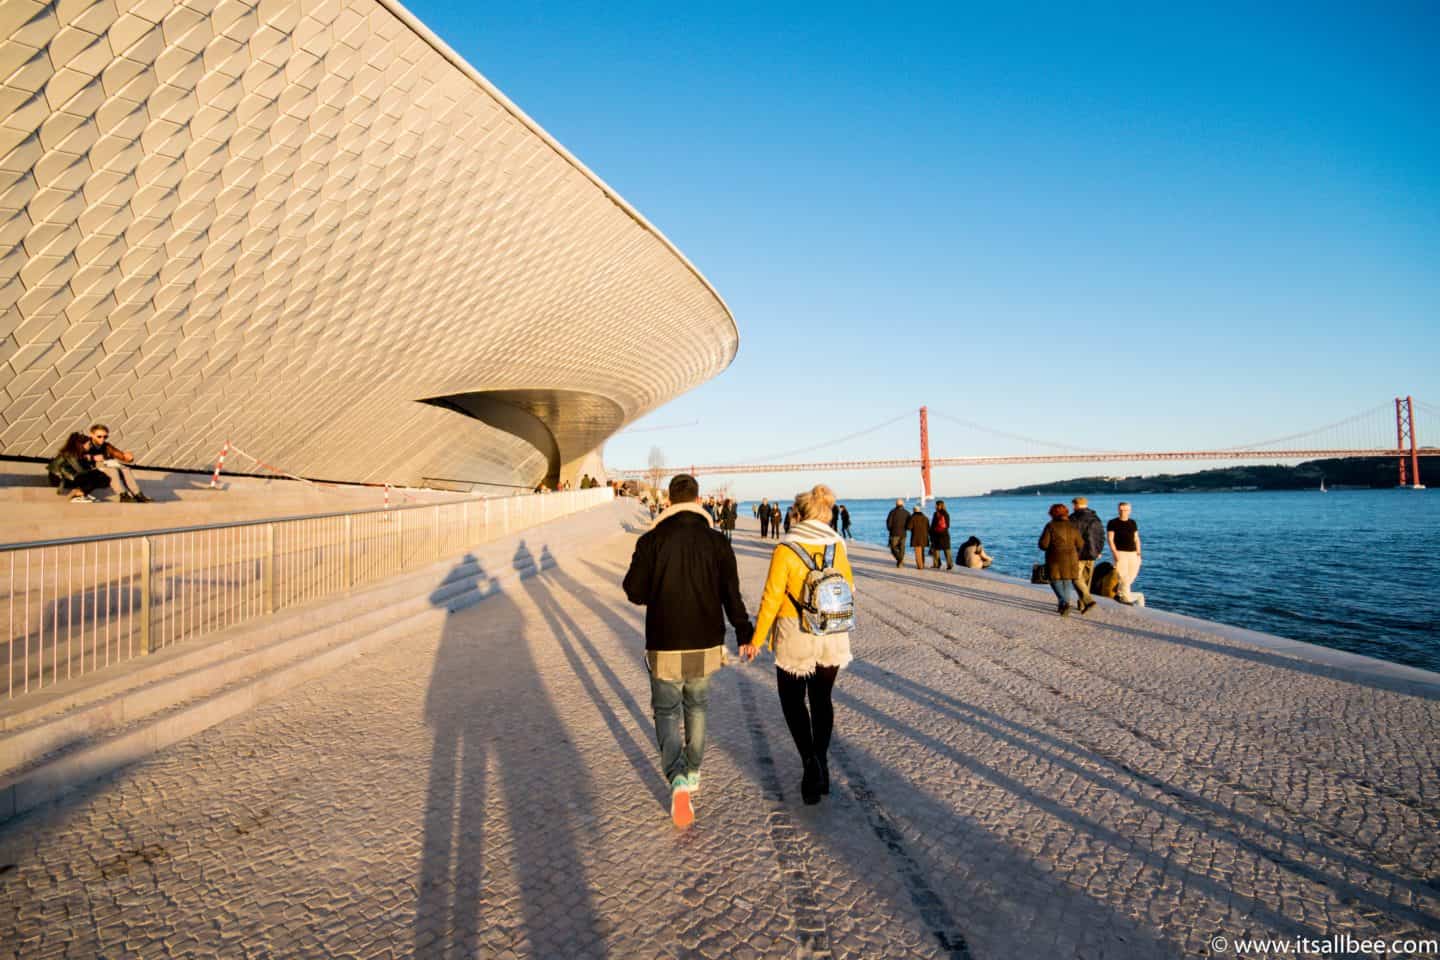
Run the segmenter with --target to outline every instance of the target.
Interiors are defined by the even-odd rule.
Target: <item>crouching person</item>
[[[630,602],[646,606],[646,655],[651,677],[651,699],[662,770],[672,790],[671,813],[675,826],[682,829],[692,824],[705,744],[709,678],[724,664],[725,620],[735,627],[738,646],[749,646],[754,630],[741,595],[735,554],[726,536],[713,528],[710,515],[698,504],[699,484],[693,476],[680,473],[669,482],[670,507],[658,517],[653,528],[638,539],[623,586]]]
[[[51,484],[57,487],[57,494],[68,495],[71,503],[94,503],[95,499],[91,494],[109,485],[110,481],[107,475],[95,469],[93,461],[88,454],[89,440],[84,434],[73,431],[58,453],[47,463],[47,470]]]

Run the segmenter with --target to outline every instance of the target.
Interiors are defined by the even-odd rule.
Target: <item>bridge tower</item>
[[[931,460],[928,433],[928,410],[926,406],[922,406],[919,410],[921,461],[921,470],[923,486],[923,495],[928,501],[932,496]]]
[[[1418,443],[1414,426],[1412,397],[1408,396],[1404,398],[1395,397],[1397,439],[1399,487],[1409,486],[1413,489],[1423,489],[1418,462]],[[1407,481],[1407,460],[1406,449],[1408,443],[1408,483]]]

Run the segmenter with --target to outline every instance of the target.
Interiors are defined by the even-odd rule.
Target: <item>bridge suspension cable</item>
[[[1393,407],[1389,402],[1328,424],[1297,433],[1223,449],[1241,451],[1252,450],[1294,441],[1366,423],[1365,440],[1375,441],[1374,447],[1383,447],[1388,427],[1392,423]],[[1351,442],[1332,446],[1361,447],[1364,443]]]
[[[830,447],[868,435],[895,424],[912,416],[914,411],[907,410],[893,417],[875,425],[849,434],[804,447],[773,454],[763,457],[749,458],[744,462],[759,464],[769,463],[779,459],[803,454]]]
[[[1072,452],[1092,452],[1094,448],[1075,446],[1051,441],[1047,441],[995,429],[965,418],[958,417],[939,411],[930,410],[931,415],[970,429],[1004,439],[1014,440],[1034,445]]]

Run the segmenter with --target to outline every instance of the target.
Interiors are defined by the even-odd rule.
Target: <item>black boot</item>
[[[803,802],[807,805],[818,804],[821,796],[820,787],[821,768],[819,762],[813,757],[807,757],[804,761],[804,771],[800,787]]]

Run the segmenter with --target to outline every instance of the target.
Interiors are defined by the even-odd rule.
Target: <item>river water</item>
[[[1440,491],[1395,490],[1128,495],[1141,533],[1144,563],[1134,589],[1145,594],[1147,605],[1440,672]],[[945,497],[952,519],[952,546],[975,534],[994,558],[993,571],[1028,578],[1032,564],[1044,559],[1036,544],[1050,504],[1070,497]],[[885,546],[884,519],[894,500],[842,500],[851,512],[853,534],[860,540]],[[1098,491],[1090,495],[1090,504],[1104,521],[1114,516],[1119,497]]]

